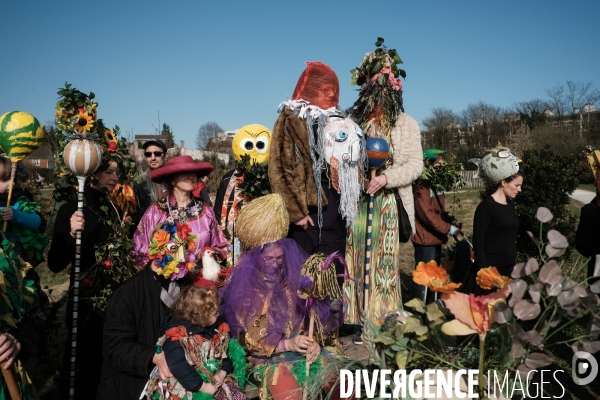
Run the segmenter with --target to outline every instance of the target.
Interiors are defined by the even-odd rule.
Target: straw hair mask
[[[282,197],[280,194],[270,194],[254,199],[241,209],[236,222],[236,235],[244,249],[249,250],[268,243],[283,239],[287,236],[289,225],[289,216]]]

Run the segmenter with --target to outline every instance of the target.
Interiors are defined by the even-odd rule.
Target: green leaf
[[[397,352],[395,357],[395,361],[398,367],[398,369],[405,369],[408,362],[409,351],[407,350],[402,350],[404,351],[399,351]]]
[[[417,318],[413,316],[407,318],[405,326],[405,333],[408,333],[413,332],[417,335],[419,336],[424,335],[427,333],[428,329],[426,326],[422,325],[421,321]]]
[[[379,85],[383,86],[385,83],[385,75],[382,75],[378,77],[377,81]]]
[[[427,317],[429,321],[436,321],[440,319],[444,318],[444,315],[439,308],[436,303],[432,303],[428,305],[427,306]]]
[[[403,77],[405,80],[406,78],[406,74],[405,70],[401,69],[399,69],[399,75]]]
[[[381,343],[388,346],[394,344],[396,341],[394,337],[385,331],[384,333],[379,334],[373,341],[375,343]]]
[[[383,67],[383,65],[378,61],[373,67],[371,70],[371,74],[373,74],[373,75],[381,71]]]
[[[397,53],[395,53],[393,57],[395,63],[398,64],[402,64],[403,62]]]
[[[375,46],[378,47],[380,47],[384,42],[384,38],[378,37],[376,43],[375,41]]]
[[[420,313],[425,313],[426,311],[425,310],[423,301],[417,298],[413,298],[413,299],[406,303],[405,302],[405,306],[411,308]]]

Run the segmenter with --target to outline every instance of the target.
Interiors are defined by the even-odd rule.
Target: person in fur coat
[[[369,299],[367,313],[369,319],[376,319],[388,311],[402,308],[400,277],[400,243],[398,223],[398,197],[406,210],[413,233],[415,233],[413,192],[411,185],[422,173],[423,165],[420,129],[417,122],[404,112],[402,101],[402,81],[398,78],[406,74],[395,65],[401,62],[395,50],[379,47],[384,42],[381,38],[376,44],[379,48],[365,56],[359,67],[353,70],[351,84],[361,85],[359,97],[351,111],[367,137],[378,137],[386,140],[390,148],[388,161],[376,171],[376,176],[367,185],[366,194],[374,194],[374,200],[371,242],[371,261]],[[369,197],[365,196],[360,204],[354,228],[348,236],[346,258],[351,277],[361,284],[353,285],[346,282],[344,286],[344,301],[349,305],[345,309],[345,324],[360,325],[360,312],[365,304],[363,279],[367,230],[367,220]],[[354,342],[361,343],[360,335],[355,335]],[[380,63],[385,55],[386,62]]]

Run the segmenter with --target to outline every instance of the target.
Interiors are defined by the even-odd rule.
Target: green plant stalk
[[[591,309],[590,309],[583,313],[578,317],[572,319],[558,328],[547,336],[545,339],[549,339],[551,337],[555,334],[561,331],[571,324],[577,321],[587,315],[591,313],[596,309],[595,308]]]
[[[484,364],[485,339],[486,335],[485,333],[479,335],[480,341],[479,367],[479,373],[478,377],[479,385],[479,389],[481,398],[484,398],[484,376],[483,372]]]

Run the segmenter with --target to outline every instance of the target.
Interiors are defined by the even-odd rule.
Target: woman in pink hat
[[[205,252],[209,252],[210,258],[221,263],[225,257],[226,240],[221,231],[217,229],[216,219],[212,208],[201,200],[195,198],[193,192],[200,178],[210,173],[214,168],[212,164],[207,162],[196,162],[189,156],[179,156],[168,161],[163,167],[151,171],[151,177],[154,182],[166,185],[168,197],[158,201],[149,207],[142,218],[134,235],[134,244],[133,251],[135,264],[140,268],[151,262],[157,269],[158,274],[172,280],[179,279],[191,271],[195,281],[204,279],[210,281],[215,285],[224,283],[224,271],[216,270],[199,272],[203,268],[202,259]]]
[[[151,171],[151,178],[155,183],[164,183],[168,190],[168,197],[152,204],[145,212],[134,235],[133,255],[135,264],[142,270],[117,289],[108,306],[103,336],[103,346],[104,360],[98,399],[104,400],[123,399],[138,399],[154,366],[157,366],[163,379],[172,376],[169,364],[163,353],[156,353],[156,344],[161,320],[170,313],[169,309],[180,290],[180,279],[185,276],[197,284],[204,286],[221,286],[230,270],[226,262],[226,240],[222,232],[218,230],[215,216],[212,208],[192,195],[198,178],[212,172],[213,166],[206,162],[196,162],[189,156],[179,156],[168,161],[165,166]]]

